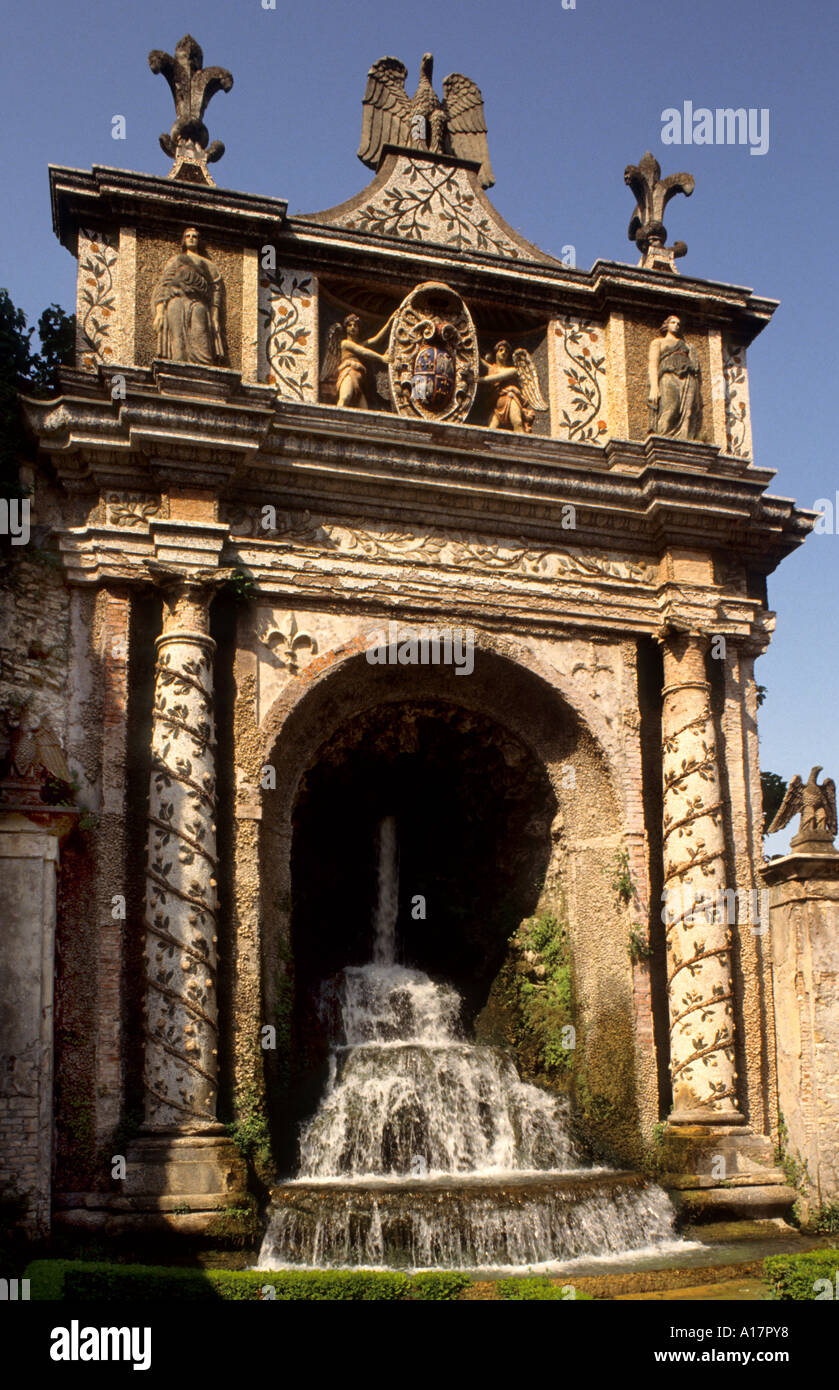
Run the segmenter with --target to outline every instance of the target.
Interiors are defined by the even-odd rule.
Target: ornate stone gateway
[[[446,1251],[466,1232],[475,1252],[498,1252],[461,1186],[493,1163],[543,1172],[526,1197],[539,1237],[515,1247],[528,1260],[583,1240],[582,1207],[602,1215],[621,1191],[627,1243],[670,1230],[670,1205],[634,1174],[568,1180],[570,1111],[586,1141],[631,1170],[654,1158],[674,1201],[695,1213],[784,1213],[793,1198],[773,1160],[779,1089],[826,1195],[836,1195],[835,1146],[808,1098],[825,1062],[812,1037],[835,1026],[775,974],[775,995],[802,1035],[800,1078],[774,1024],[769,938],[755,913],[762,820],[754,661],[772,637],[764,580],[806,537],[813,517],[767,491],[772,476],[752,463],[746,349],[772,317],[773,302],[729,284],[680,278],[661,218],[670,196],[693,189],[690,175],[662,175],[651,155],[627,169],[640,267],[599,261],[595,273],[564,266],[509,228],[486,197],[492,181],[481,92],[459,73],[434,92],[429,54],[412,99],[399,61],[381,58],[368,73],[360,157],[376,174],[356,197],[328,211],[289,218],[285,201],[214,187],[206,167],[223,153],[202,122],[209,97],[233,84],[189,36],[149,60],[176,95],[168,177],[109,169],[50,169],[56,235],[78,260],[77,351],[55,398],[23,402],[39,446],[32,510],[61,563],[37,566],[19,546],[2,638],[6,745],[0,815],[11,983],[2,986],[5,1168],[32,1198],[33,1226],[204,1233],[251,1191],[300,1171],[299,1124],[306,1121],[309,1187],[280,1188],[277,1251],[312,1249],[322,1184],[343,1170],[342,1134],[361,1135],[385,1174],[407,1186],[441,1164],[452,1207]],[[784,959],[797,980],[806,890],[806,864],[818,860],[825,904],[834,890],[835,791],[815,770],[792,786],[782,815],[803,814],[801,852],[770,872]],[[413,1117],[355,1115],[376,1046],[406,1060]],[[388,1227],[427,1232],[427,1210],[411,1187],[388,1201]],[[472,1147],[466,1157],[435,1090],[456,1078]],[[376,867],[376,826],[394,821],[400,874]],[[347,1071],[323,1110],[312,1088],[333,1050]],[[347,1229],[345,1202],[334,1199],[328,1237],[338,1251]],[[362,1201],[366,1248],[379,1249],[374,1195]],[[118,1137],[127,1151],[124,1179],[103,1166]],[[379,990],[381,960],[410,977]],[[502,1097],[482,1129],[475,1096]],[[512,1105],[528,1142],[503,1128]],[[514,1202],[494,1188],[502,1225]],[[460,999],[469,1043],[455,1035]],[[346,1101],[347,1131],[329,1125]]]

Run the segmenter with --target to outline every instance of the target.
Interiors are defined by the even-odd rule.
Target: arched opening
[[[617,796],[602,749],[554,684],[500,653],[476,649],[474,673],[465,680],[437,667],[372,668],[357,654],[324,669],[310,685],[288,688],[266,719],[263,748],[277,774],[277,787],[264,795],[259,872],[263,917],[263,1017],[279,1021],[277,1051],[264,1054],[276,1158],[281,1172],[296,1172],[298,1121],[314,1112],[324,1092],[328,1051],[326,1029],[316,1006],[320,984],[346,967],[371,961],[376,874],[376,827],[384,815],[396,817],[400,850],[400,906],[396,946],[399,960],[454,988],[463,997],[462,1020],[467,1038],[477,1015],[483,1041],[516,1045],[509,1036],[487,1036],[485,1020],[498,1004],[496,982],[510,969],[510,939],[523,920],[550,902],[565,924],[580,1000],[577,1057],[585,1060],[591,1090],[612,1097],[630,1131],[634,1125],[634,1063],[631,1053],[632,980],[622,913],[608,895],[608,877],[621,836]]]
[[[401,962],[450,981],[464,998],[464,1022],[468,1028],[498,970],[510,931],[535,907],[547,868],[556,800],[544,768],[522,742],[492,720],[448,701],[391,701],[348,720],[325,743],[303,778],[294,812],[292,851],[292,936],[298,991],[308,994],[327,974],[371,960],[372,922],[376,888],[375,831],[384,815],[395,816],[400,857],[397,955]]]

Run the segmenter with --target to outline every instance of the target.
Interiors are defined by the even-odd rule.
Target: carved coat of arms
[[[390,339],[389,370],[392,398],[399,414],[442,421],[465,420],[473,404],[480,366],[475,328],[467,307],[459,295],[443,283],[427,282],[412,290],[396,312]]]

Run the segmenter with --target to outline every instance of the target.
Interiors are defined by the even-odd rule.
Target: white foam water
[[[328,1085],[316,1113],[301,1128],[299,1173],[275,1191],[258,1268],[301,1266],[443,1267],[458,1268],[531,1266],[654,1247],[673,1240],[673,1209],[664,1191],[637,1175],[592,1166],[572,1138],[569,1102],[523,1081],[504,1050],[470,1043],[461,1036],[459,994],[421,972],[395,964],[398,899],[398,850],[395,821],[389,817],[378,830],[378,890],[372,964],[346,969],[324,987],[320,1008],[332,1040]]]

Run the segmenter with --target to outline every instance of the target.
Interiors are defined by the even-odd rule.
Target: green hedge
[[[32,1261],[23,1275],[30,1280],[32,1300],[113,1301],[148,1302],[162,1300],[172,1301],[261,1300],[265,1286],[273,1286],[275,1300],[348,1301],[453,1301],[474,1282],[469,1275],[458,1271],[430,1271],[410,1275],[389,1271],[317,1270],[285,1271],[234,1271],[60,1260]],[[496,1286],[501,1298],[509,1300],[562,1300],[564,1286],[540,1277],[499,1279]],[[588,1300],[591,1296],[578,1291],[577,1300]]]
[[[276,1300],[393,1300],[412,1296],[408,1276],[394,1272],[344,1271],[233,1271],[73,1261],[36,1261],[29,1266],[25,1277],[30,1278],[32,1299],[61,1299],[87,1301],[157,1301],[260,1300],[264,1286],[273,1285]],[[438,1297],[442,1295],[419,1293],[415,1297]]]
[[[412,1277],[396,1272],[336,1270],[312,1271],[229,1271],[41,1259],[30,1264],[24,1275],[31,1280],[31,1298],[40,1300],[119,1301],[157,1301],[258,1300],[264,1298],[263,1289],[271,1284],[276,1300],[356,1301],[391,1300],[445,1301],[455,1299],[472,1281],[468,1275],[457,1272],[427,1272]]]
[[[414,1300],[431,1301],[449,1301],[457,1298],[460,1293],[472,1284],[471,1276],[460,1272],[450,1271],[440,1272],[430,1271],[416,1274],[410,1279],[407,1297]]]
[[[835,1298],[837,1289],[836,1275],[839,1268],[839,1249],[827,1249],[806,1252],[800,1254],[772,1256],[764,1261],[764,1274],[772,1290],[772,1297],[778,1300],[812,1301],[816,1299],[819,1292],[826,1294],[826,1290],[814,1290],[815,1280],[824,1279],[830,1282]]]
[[[573,1301],[593,1301],[591,1295],[581,1291],[576,1291],[573,1298],[564,1291],[573,1285],[555,1284],[546,1279],[535,1277],[523,1277],[498,1280],[497,1287],[503,1299],[510,1301],[550,1300]]]

